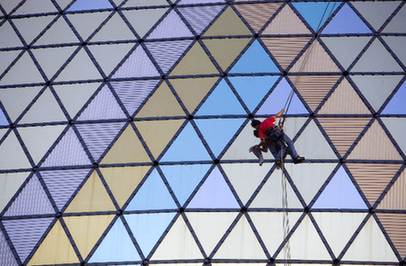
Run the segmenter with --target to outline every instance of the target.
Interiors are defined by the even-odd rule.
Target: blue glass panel
[[[227,114],[233,115],[246,114],[246,113],[236,97],[233,93],[228,85],[224,79],[216,86],[216,87],[208,97],[199,109],[196,115],[229,115]]]
[[[3,111],[0,107],[0,126],[5,126],[9,125],[9,124],[5,115],[3,112]]]
[[[294,6],[304,18],[314,31],[318,31],[324,24],[334,11],[339,5],[339,2],[297,2],[293,4]]]
[[[193,161],[206,160],[210,159],[209,155],[206,149],[193,128],[191,124],[187,124],[180,134],[174,141],[162,158],[161,161]]]
[[[226,182],[218,168],[215,168],[205,181],[196,194],[190,203],[187,207],[190,208],[240,208],[235,198]]]
[[[215,156],[218,156],[245,120],[243,119],[196,119],[195,121],[209,146],[213,152]]]
[[[406,114],[406,106],[405,102],[406,96],[406,83],[405,81],[402,85],[391,99],[390,101],[384,109],[382,113],[385,114]]]
[[[287,79],[282,79],[266,100],[256,114],[262,114],[266,115],[270,114],[274,114],[280,111],[285,105],[288,99],[289,95],[292,91],[292,87],[290,85],[286,80]],[[287,114],[307,114],[308,112],[305,107],[301,101],[297,96],[295,92],[294,94]]]
[[[230,77],[230,80],[240,96],[251,112],[255,109],[259,103],[272,87],[279,77],[277,76],[256,76],[254,77]]]
[[[155,213],[153,214],[142,214],[126,215],[125,217],[129,226],[139,245],[144,255],[144,256],[148,256],[151,250],[155,245],[175,215],[174,213]]]
[[[370,33],[371,31],[354,11],[351,7],[345,4],[333,18],[332,20],[323,31],[323,33],[328,34],[361,33]]]
[[[177,208],[169,192],[156,169],[154,169],[139,189],[134,197],[130,202],[126,209],[127,211],[134,210],[144,210],[167,209],[173,209]]]
[[[368,209],[365,203],[344,169],[341,167],[335,174],[323,191],[317,200],[312,208],[321,208],[344,209]]]
[[[253,73],[274,72],[279,72],[278,68],[264,49],[258,41],[254,41],[248,49],[244,53],[235,65],[231,69],[230,73]]]
[[[108,0],[76,0],[68,9],[68,11],[72,11],[91,10],[104,9],[113,8]]]
[[[187,165],[165,166],[160,166],[170,186],[181,205],[183,205],[188,198],[202,179],[209,169],[210,165],[206,164],[203,165],[198,164],[194,165]]]
[[[96,250],[92,257],[90,258],[89,262],[111,262],[132,261],[136,261],[141,259],[123,224],[121,219],[117,219],[117,220],[111,229],[103,240],[100,245]]]

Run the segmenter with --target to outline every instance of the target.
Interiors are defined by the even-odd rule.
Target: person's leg
[[[284,142],[287,146],[287,151],[288,153],[292,158],[293,159],[297,158],[298,156],[296,149],[295,149],[293,141],[285,134],[283,136],[283,140]]]
[[[284,151],[283,144],[279,143],[271,143],[268,147],[271,152],[273,155],[274,156],[276,165],[278,169],[281,168],[282,163],[282,159],[284,155]]]
[[[260,167],[263,164],[264,160],[261,150],[262,149],[258,146],[260,145],[255,145],[251,147],[250,146],[249,152],[252,152],[259,160]]]

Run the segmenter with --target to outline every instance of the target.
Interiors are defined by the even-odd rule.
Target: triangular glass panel
[[[398,1],[369,1],[365,2],[355,2],[351,3],[372,26],[377,30],[383,25],[388,18],[395,10],[399,3]]]
[[[316,32],[321,28],[330,17],[340,4],[339,2],[297,2],[293,4],[293,5],[299,12],[310,26]]]
[[[129,0],[124,3],[123,3],[123,7],[148,7],[165,6],[169,6],[170,0],[168,4],[168,1],[166,0],[155,0],[151,1],[147,0]],[[124,0],[115,0],[115,1],[117,5],[122,3],[123,1]]]
[[[386,133],[377,121],[375,121],[366,132],[363,136],[350,154],[348,158],[351,159],[374,160],[401,160],[400,154],[396,149],[388,137]]]
[[[14,195],[20,188],[20,187],[26,179],[29,173],[25,172],[20,172],[18,173],[6,173],[0,174],[0,183],[3,184],[0,189],[0,214],[3,210]],[[1,254],[0,257],[1,258]],[[1,259],[0,260],[1,263]]]
[[[212,209],[217,208],[240,208],[233,194],[219,169],[216,166],[212,171],[201,186],[188,205],[187,208],[191,209],[198,208],[208,208]]]
[[[63,209],[68,201],[73,195],[79,186],[84,180],[89,173],[89,169],[72,169],[70,170],[63,170],[41,171],[40,173],[58,209],[61,210]]]
[[[337,59],[344,69],[347,69],[354,61],[362,50],[367,44],[372,37],[359,36],[361,37],[352,37],[346,36],[344,37],[322,37],[322,40],[333,54]]]
[[[218,114],[227,115],[234,115],[247,114],[244,110],[236,97],[231,90],[231,89],[225,80],[223,79],[215,88],[205,100],[198,110],[196,114],[199,115],[220,115]]]
[[[0,263],[3,265],[17,266],[18,264],[15,259],[10,247],[2,231],[0,231],[0,248],[1,252],[0,257]]]
[[[5,114],[2,109],[1,107],[0,109],[0,126],[8,126],[9,124],[9,123]]]
[[[12,14],[14,15],[25,15],[43,13],[50,13],[57,12],[57,10],[51,0],[47,0],[36,3],[32,3],[31,1],[25,2]]]
[[[279,73],[279,69],[271,58],[264,49],[260,43],[256,39],[244,53],[230,71],[230,73],[268,73]]]
[[[342,166],[337,171],[324,189],[321,193],[312,207],[314,209],[366,209],[368,208],[365,203],[352,181]]]
[[[174,38],[189,37],[193,36],[189,29],[187,27],[176,12],[173,10],[169,12],[169,13],[152,32],[152,33],[148,35],[147,39],[161,39]]]
[[[41,265],[48,264],[52,265],[65,264],[78,264],[79,262],[78,258],[65,231],[65,230],[62,226],[60,221],[57,221],[49,232],[43,240],[28,263],[28,265]]]
[[[175,195],[180,204],[183,205],[190,196],[197,186],[201,181],[206,174],[210,167],[210,165],[206,164],[194,164],[190,165],[166,165],[160,166],[165,176],[168,183]]]
[[[248,23],[253,30],[258,33],[268,21],[279,9],[282,4],[280,3],[248,3],[246,4],[235,5],[235,7],[241,15]]]
[[[111,262],[140,261],[140,257],[128,233],[128,232],[120,218],[118,218],[112,228],[108,232],[94,253],[89,260],[90,263],[95,263],[99,262],[101,263]],[[121,245],[117,245],[118,242]]]
[[[224,148],[230,141],[236,132],[240,127],[245,120],[246,119],[229,119],[226,118],[222,119],[196,119],[195,121],[198,127],[209,146],[212,151],[217,158],[220,154]],[[218,134],[219,131],[222,134]]]
[[[29,44],[48,26],[52,21],[55,17],[55,15],[51,15],[47,16],[37,16],[25,18],[21,18],[13,19],[12,21],[27,44]]]
[[[253,76],[251,77],[231,77],[229,78],[234,87],[239,95],[242,99],[251,112],[257,107],[260,102],[265,96],[273,87],[275,83],[278,79],[278,76]]]
[[[399,83],[403,76],[397,75],[352,75],[351,78],[354,82],[357,85],[358,89],[374,109],[376,112],[380,109],[382,105],[391,93]]]
[[[54,218],[37,218],[35,219],[28,219],[6,220],[2,221],[2,222],[13,245],[22,262],[24,262],[30,254],[50,225]]]
[[[66,10],[69,11],[74,11],[91,10],[106,9],[113,8],[108,0],[93,0],[90,2],[86,0],[77,0]]]
[[[119,133],[119,131],[124,127],[124,122],[120,123],[108,123],[86,124],[78,124],[77,128],[85,143],[87,147],[95,161],[98,161],[102,155]]]
[[[82,39],[86,41],[90,36],[102,23],[111,13],[110,11],[106,12],[96,12],[88,13],[90,12],[82,13],[84,12],[78,13],[70,13],[66,14],[66,16],[72,24],[81,37]]]
[[[180,7],[178,9],[182,15],[190,25],[197,34],[201,34],[206,28],[213,20],[224,7],[225,6],[219,5],[202,6],[198,5],[200,6]]]
[[[146,43],[146,46],[165,75],[185,52],[192,42],[192,40],[179,40],[177,41],[170,41],[154,42],[150,42]]]
[[[286,260],[326,260],[331,260],[331,257],[326,248],[314,226],[312,222],[308,216],[304,218],[286,243],[282,251],[278,254],[277,259]],[[304,248],[308,240],[312,244],[312,248]],[[290,252],[285,252],[283,251],[289,247]]]
[[[16,51],[13,50],[9,51],[1,51],[0,54],[0,75],[8,68],[10,67],[10,63],[11,65],[15,59],[16,61],[16,59],[21,52],[22,51]]]
[[[277,86],[273,89],[271,93],[259,109],[256,114],[259,115],[268,115],[275,114],[285,107],[286,103],[289,101],[289,97],[292,92],[294,92],[290,102],[289,110],[287,110],[287,114],[309,114],[302,102],[294,91],[292,91],[293,89],[285,78],[280,80]]]
[[[35,45],[61,44],[72,43],[78,43],[79,41],[75,34],[74,33],[65,20],[63,16],[61,16],[35,43]]]
[[[176,209],[176,206],[169,192],[157,170],[153,170],[153,172],[146,178],[141,186],[137,191],[133,199],[131,200],[126,208],[126,211],[149,210],[155,210]]]
[[[27,127],[21,127],[17,129],[35,164],[37,164],[50,148],[51,146],[56,140],[60,135],[66,126],[64,125],[48,125],[50,126]]]
[[[20,40],[18,36],[15,32],[13,28],[10,24],[9,21],[5,21],[0,27],[0,35],[3,36],[1,40],[0,41],[0,48],[18,47],[22,46],[21,40]]]
[[[4,74],[0,80],[0,85],[21,84],[43,83],[44,81],[39,71],[29,54],[26,51],[13,66],[9,69],[7,73]],[[21,75],[22,72],[25,75]]]
[[[211,254],[213,250],[237,216],[238,212],[188,212],[187,217],[191,224],[203,248],[207,254]],[[210,234],[206,233],[210,231]],[[217,226],[212,226],[215,224]]]
[[[64,217],[64,221],[82,257],[86,258],[94,247],[101,236],[113,219],[114,215],[95,215],[91,216],[72,216]]]
[[[403,49],[406,45],[406,36],[387,36],[383,38],[386,44],[387,43],[388,44],[390,48],[401,61],[404,64],[402,65],[406,65],[406,54]]]
[[[404,137],[404,132],[406,132],[406,118],[382,118],[386,127],[389,131],[391,135],[395,140],[396,142],[405,154],[406,154],[406,140]]]
[[[78,120],[81,121],[91,120],[110,119],[125,119],[126,117],[120,106],[118,104],[114,96],[106,84],[96,95],[86,107],[80,114]]]
[[[114,74],[112,78],[122,78],[139,77],[143,77],[160,76],[157,70],[148,56],[140,44],[126,60]]]
[[[282,176],[281,170],[275,170],[269,177],[264,185],[262,186],[249,207],[250,208],[285,208],[289,209],[296,208],[301,208],[303,207],[288,181],[287,182],[286,192],[282,184],[282,178],[287,178]],[[284,194],[286,193],[287,203],[285,207],[283,203]]]
[[[398,260],[381,229],[380,228],[374,218],[374,216],[371,216],[368,221],[361,230],[357,236],[352,242],[347,251],[343,256],[343,260],[360,261],[366,261],[389,262],[394,262],[398,263]],[[363,248],[368,245],[368,249]]]
[[[345,4],[336,14],[329,23],[322,31],[323,34],[358,34],[371,33],[371,30],[367,26],[361,19],[348,4]]]
[[[51,89],[46,89],[36,100],[31,106],[30,108],[19,122],[19,124],[29,123],[59,122],[63,122],[67,120],[59,104],[54,96],[50,90]]]
[[[150,169],[150,166],[137,166],[133,167],[126,166],[122,167],[110,167],[108,168],[104,167],[100,169],[104,178],[119,206],[122,207],[126,203],[128,199],[144,178],[146,174]]]
[[[135,80],[137,81],[132,81],[112,82],[110,83],[128,112],[132,116],[136,110],[137,111],[139,107],[145,100],[148,96],[155,88],[159,81],[160,80]]]
[[[289,5],[285,5],[267,27],[264,29],[263,34],[275,34],[279,35],[300,34],[310,34],[309,30],[302,21],[290,7]]]
[[[125,43],[116,43],[113,45],[89,45],[88,47],[91,52],[95,58],[95,59],[102,69],[105,75],[109,76],[113,70],[117,67],[119,63],[131,49],[133,46],[133,44]]]
[[[251,33],[245,25],[241,19],[234,11],[231,7],[228,7],[216,19],[205,32],[203,36],[225,36],[223,35],[231,36],[251,35]]]
[[[81,165],[90,164],[90,161],[81,144],[76,134],[71,127],[60,140],[56,145],[51,152],[46,158],[42,166],[46,167],[53,166]]]
[[[372,43],[360,58],[351,70],[353,72],[398,72],[402,71],[402,69],[392,56],[378,39],[375,39]]]
[[[126,18],[133,28],[142,39],[148,31],[149,32],[155,23],[164,15],[168,8],[150,8],[148,9],[138,9],[122,10],[122,12],[126,17]],[[148,3],[152,3],[150,0]],[[125,2],[129,3],[130,1]]]
[[[32,52],[43,70],[48,78],[48,79],[52,79],[52,78],[66,62],[73,53],[78,47],[67,47],[50,48],[42,49],[34,49]],[[49,60],[50,57],[53,60]]]
[[[382,112],[382,114],[406,114],[406,106],[404,103],[404,99],[406,99],[406,82],[404,82],[392,97],[385,107]]]
[[[180,0],[179,3],[180,4],[197,4],[201,3],[205,4],[210,3],[221,3],[225,1],[226,0]]]
[[[218,259],[231,259],[237,257],[241,259],[266,259],[264,252],[255,235],[246,217],[243,215],[238,222],[232,229],[232,230],[227,236],[222,244],[215,254],[213,258]],[[241,241],[241,238],[242,234],[245,240]]]
[[[383,225],[385,230],[391,239],[392,242],[395,246],[401,257],[406,257],[406,250],[405,241],[406,237],[405,230],[402,229],[406,223],[406,215],[404,214],[379,213],[378,216],[380,221]]]
[[[125,218],[133,234],[145,257],[147,257],[160,238],[167,228],[170,223],[173,219],[175,215],[174,213],[154,213],[152,214],[135,214],[125,215]]]
[[[140,162],[148,162],[151,160],[147,154],[143,145],[133,129],[131,125],[128,125],[126,129],[122,133],[119,138],[115,141],[111,148],[103,158],[102,163],[105,164],[129,163]],[[128,149],[129,146],[132,149]],[[122,152],[125,150],[127,152]]]
[[[18,0],[14,1],[7,1],[2,3],[2,7],[3,7],[2,13],[5,13],[5,15],[11,13],[9,14],[13,13],[10,11],[15,11],[16,7],[22,4],[23,0]]]
[[[227,177],[242,203],[246,204],[253,195],[255,191],[266,176],[270,170],[272,166],[271,164],[266,164],[259,168],[257,164],[247,163],[239,163],[237,164],[231,163],[229,164],[223,164],[221,165],[224,170]]]
[[[108,21],[103,24],[103,25],[91,39],[90,42],[97,42],[118,41],[122,41],[131,40],[135,38],[134,34],[131,31],[128,27],[126,23],[120,15],[119,13],[115,13],[114,15],[110,17]]]
[[[404,196],[404,192],[406,188],[406,172],[404,169],[403,171],[400,175],[392,185],[381,202],[378,207],[379,209],[392,210],[402,210],[406,208],[406,197]]]
[[[64,212],[69,213],[93,212],[110,211],[115,211],[115,208],[109,194],[107,193],[106,188],[102,182],[97,172],[93,171],[86,181],[80,188],[76,193],[74,197]]]
[[[203,257],[188,227],[182,217],[183,216],[178,216],[178,218],[169,230],[160,244],[153,254],[151,258],[153,260],[183,260],[188,259],[192,260],[203,259]]]
[[[385,27],[383,31],[381,32],[386,33],[406,33],[406,31],[404,25],[404,18],[406,15],[406,7],[404,6],[402,6],[402,7]]]
[[[8,169],[12,169],[31,168],[31,166],[25,153],[21,146],[21,145],[13,131],[11,131],[8,135],[2,142],[0,145],[0,170]]]
[[[94,93],[100,85],[100,83],[79,83],[81,84],[52,85],[62,103],[67,111],[71,117],[75,117],[89,99]]]
[[[337,159],[336,155],[333,151],[326,139],[314,121],[310,121],[307,125],[305,129],[300,134],[298,138],[295,143],[295,146],[298,152],[307,159]]]

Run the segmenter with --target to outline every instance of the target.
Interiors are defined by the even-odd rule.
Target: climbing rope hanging
[[[284,159],[285,153],[284,148],[282,148],[281,161],[281,178],[282,196],[282,200],[283,218],[282,216],[283,234],[284,240],[286,239],[290,231],[290,224],[288,212],[288,206],[287,183],[287,178],[284,172],[285,171],[284,164]],[[294,96],[294,91],[292,88],[283,108],[284,112],[281,118],[278,123],[278,126],[282,128],[286,120],[286,115],[288,112]],[[283,249],[283,253],[285,260],[284,266],[290,266],[291,254],[290,244],[288,239]],[[303,71],[305,65],[308,61],[314,47],[315,46],[311,46],[305,56],[299,69],[299,73]],[[325,8],[322,16],[320,20],[316,29],[316,32],[318,32],[324,19],[326,15],[331,2],[328,2]],[[336,3],[334,2],[332,7],[328,12],[327,18],[329,18],[332,12],[334,11]]]

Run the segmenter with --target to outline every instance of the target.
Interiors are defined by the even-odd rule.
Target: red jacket
[[[258,131],[258,136],[261,140],[261,141],[265,139],[266,137],[266,133],[269,128],[273,128],[275,124],[275,116],[271,116],[263,121],[259,126]]]

